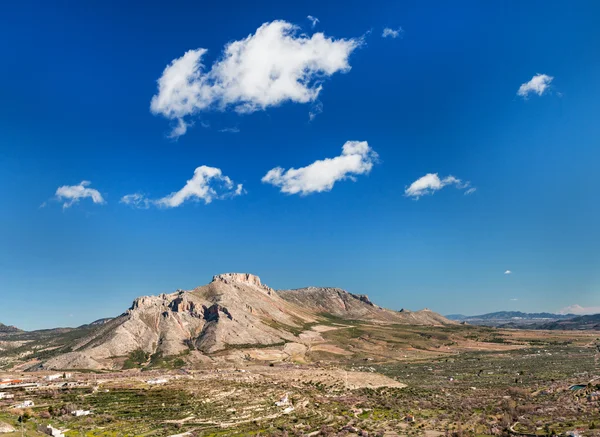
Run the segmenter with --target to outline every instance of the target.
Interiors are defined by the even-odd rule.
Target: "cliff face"
[[[233,347],[256,345],[270,345],[301,341],[297,336],[298,331],[308,323],[317,322],[327,315],[348,319],[366,320],[372,322],[433,324],[452,323],[432,312],[397,312],[384,309],[372,303],[366,295],[355,295],[340,289],[311,287],[298,290],[276,291],[263,284],[258,276],[242,273],[227,273],[214,276],[211,283],[192,290],[137,298],[125,313],[100,325],[90,334],[73,344],[69,353],[58,356],[44,363],[44,367],[50,369],[83,368],[111,368],[119,357],[126,357],[130,352],[141,349],[151,355],[159,353],[165,356],[178,355],[191,347],[203,354],[211,354]]]

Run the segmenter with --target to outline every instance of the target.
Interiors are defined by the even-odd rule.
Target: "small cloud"
[[[151,199],[140,193],[135,193],[126,195],[121,198],[120,202],[133,208],[140,209],[147,209],[153,206],[164,208],[174,208],[179,206],[188,200],[192,200],[196,201],[203,200],[205,204],[209,204],[214,200],[218,200],[235,197],[245,193],[242,183],[235,185],[231,179],[227,176],[223,175],[221,169],[207,166],[200,166],[195,169],[193,178],[188,180],[185,186],[179,190],[159,199]]]
[[[388,27],[384,28],[381,36],[384,38],[392,38],[394,39],[402,36],[404,32],[404,30],[400,27],[398,27],[398,29],[386,28]]]
[[[522,84],[517,91],[517,95],[526,99],[532,93],[541,96],[546,92],[554,78],[551,76],[544,74],[535,74],[530,81]]]
[[[511,298],[510,301],[518,301],[518,298]]]
[[[239,133],[240,131],[241,130],[237,127],[230,127],[228,128],[224,128],[219,130],[219,132],[226,133]]]
[[[460,179],[456,178],[451,175],[441,179],[440,178],[437,173],[429,173],[413,182],[410,186],[405,189],[405,197],[414,197],[417,201],[422,195],[431,195],[445,187],[445,186],[452,185],[459,189],[474,190],[464,194],[472,194],[476,188],[471,187],[468,181],[464,182]]]
[[[311,27],[313,28],[318,24],[320,20],[318,18],[311,16],[313,15],[308,15],[307,18],[311,23]]]
[[[318,160],[307,166],[296,169],[292,168],[286,170],[281,167],[272,168],[262,179],[262,183],[268,183],[280,188],[281,193],[306,195],[317,192],[331,191],[335,183],[346,179],[355,180],[355,175],[368,174],[378,159],[377,153],[370,147],[366,141],[347,141],[343,146],[341,155],[335,157]]]
[[[82,199],[89,198],[96,204],[104,204],[105,201],[97,189],[88,188],[91,183],[90,181],[82,181],[80,184],[71,186],[62,186],[57,189],[55,195],[57,200],[63,202],[63,209],[68,208]],[[45,206],[45,202],[41,205]]]
[[[585,307],[575,304],[563,308],[558,312],[561,314],[570,314],[583,315],[596,314],[600,313],[600,306],[593,306]]]
[[[468,188],[464,193],[464,195],[470,195],[474,193],[477,189],[474,187],[470,187],[472,188]]]
[[[191,123],[187,123],[181,118],[180,118],[176,120],[176,125],[172,128],[171,132],[167,136],[168,138],[175,139],[185,134],[187,131],[188,126],[192,124]]]
[[[510,270],[506,270],[504,273],[504,275],[511,275],[512,273],[512,271]]]
[[[323,106],[322,102],[318,101],[316,101],[314,105],[312,107],[309,113],[309,121],[313,121],[315,117],[323,112]]]
[[[140,193],[129,194],[124,196],[120,199],[120,203],[122,203],[137,209],[148,209],[153,202],[144,195]]]

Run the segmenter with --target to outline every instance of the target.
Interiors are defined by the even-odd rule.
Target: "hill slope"
[[[3,325],[5,324],[0,323],[0,333],[12,333],[23,332],[19,329],[14,326]]]
[[[194,349],[203,354],[211,354],[228,349],[251,346],[279,345],[289,342],[301,342],[297,335],[309,324],[314,324],[329,316],[344,319],[366,320],[379,323],[396,323],[430,325],[450,324],[454,323],[437,314],[427,310],[412,312],[407,311],[397,312],[381,308],[375,305],[365,296],[354,295],[339,289],[310,287],[305,289],[276,291],[263,284],[257,276],[247,274],[229,273],[215,276],[210,284],[192,290],[137,298],[129,310],[120,316],[97,324],[85,325],[90,332],[74,341],[69,347],[69,351],[50,359],[43,364],[43,368],[54,369],[79,368],[109,368],[119,366],[127,355],[135,351],[142,351],[148,355],[174,356]]]
[[[600,330],[600,314],[596,314],[594,315],[587,315],[574,317],[567,320],[556,321],[544,324],[540,326],[540,329],[559,330]]]

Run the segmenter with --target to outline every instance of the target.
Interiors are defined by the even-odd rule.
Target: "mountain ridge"
[[[365,295],[353,294],[339,288],[321,287],[309,287],[293,290],[275,290],[262,283],[258,276],[245,273],[226,273],[214,276],[209,284],[185,291],[181,290],[156,296],[141,296],[135,299],[129,309],[119,316],[85,325],[87,332],[80,336],[73,335],[74,339],[62,353],[43,362],[41,366],[47,369],[86,368],[97,369],[118,367],[133,351],[141,351],[149,356],[176,356],[192,350],[204,356],[210,356],[233,348],[274,346],[289,343],[303,345],[308,341],[300,335],[308,326],[328,321],[328,317],[374,323],[392,324],[449,325],[456,323],[428,310],[414,311],[394,311],[377,306]]]

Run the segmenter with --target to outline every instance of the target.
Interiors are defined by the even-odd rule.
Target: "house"
[[[148,380],[147,383],[151,385],[155,385],[167,383],[168,381],[167,379],[163,378],[158,378],[156,379]]]
[[[48,381],[53,381],[62,378],[63,375],[61,374],[55,374],[51,375],[48,375],[43,378]]]
[[[42,426],[38,427],[38,431],[50,436],[55,437],[65,437],[64,432],[64,431],[58,429],[51,426],[52,425],[48,425],[46,426]]]
[[[87,416],[87,415],[91,414],[91,411],[87,410],[75,410],[74,412],[73,410],[71,414],[77,417],[83,416]]]
[[[26,408],[35,406],[34,402],[30,400],[26,400],[19,404],[14,407],[15,408]]]
[[[13,396],[15,395],[4,392],[0,392],[0,399],[12,399],[15,397]]]

